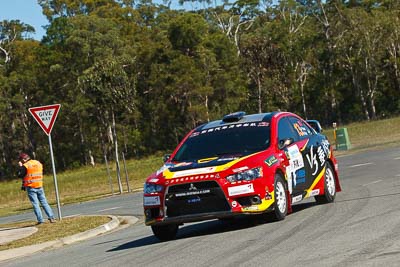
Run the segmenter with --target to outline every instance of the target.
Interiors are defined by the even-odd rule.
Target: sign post
[[[61,104],[55,104],[53,105],[35,107],[29,108],[29,111],[43,130],[48,135],[50,152],[52,165],[53,175],[57,205],[58,215],[60,222],[62,219],[60,204],[56,174],[52,145],[51,136],[51,131],[58,114]]]

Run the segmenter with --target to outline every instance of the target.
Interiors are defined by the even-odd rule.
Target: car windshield
[[[270,137],[270,131],[269,122],[263,122],[240,123],[206,129],[202,129],[194,132],[191,135],[180,148],[173,159],[174,162],[191,161],[208,158],[215,157],[223,158],[224,157],[239,157],[267,149],[269,147]]]

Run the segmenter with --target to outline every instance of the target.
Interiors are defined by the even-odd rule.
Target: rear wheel
[[[162,241],[166,241],[171,240],[175,238],[178,230],[178,225],[174,224],[170,224],[166,225],[161,225],[151,226],[153,233],[158,239]]]
[[[286,189],[286,185],[283,179],[280,174],[276,174],[275,178],[274,189],[274,195],[275,199],[274,204],[274,208],[275,218],[278,220],[282,220],[286,217],[288,209],[288,202]]]
[[[330,203],[334,201],[336,194],[336,184],[334,172],[330,163],[326,163],[326,170],[324,178],[324,195],[315,196],[316,201],[319,205],[320,204]]]

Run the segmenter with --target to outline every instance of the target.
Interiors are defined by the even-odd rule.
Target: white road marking
[[[398,174],[394,176],[399,177],[400,177],[400,174]]]
[[[380,182],[383,180],[377,180],[363,185],[364,186],[375,184]]]
[[[75,217],[80,215],[82,214],[72,214],[74,215],[64,216],[62,217],[64,218]]]
[[[367,162],[369,163],[365,163],[353,165],[349,166],[349,168],[359,167],[369,165],[375,164],[371,162]]]
[[[397,158],[393,158],[396,160],[400,160],[400,157],[395,157]]]
[[[118,209],[122,207],[112,207],[114,208],[110,208],[99,210],[96,212],[101,212],[105,211]]]

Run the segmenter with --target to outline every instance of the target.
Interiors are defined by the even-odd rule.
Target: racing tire
[[[334,172],[332,167],[330,163],[326,163],[326,169],[324,177],[324,195],[321,195],[315,196],[315,201],[316,199],[317,204],[323,204],[330,203],[334,202],[336,194],[336,184]]]
[[[274,194],[275,200],[273,206],[274,204],[274,211],[275,219],[279,221],[285,219],[286,216],[288,211],[288,197],[286,188],[286,184],[280,174],[276,174],[275,176],[274,189]]]
[[[176,224],[169,224],[165,225],[159,225],[151,226],[151,228],[155,237],[159,239],[161,241],[167,241],[175,239],[178,229],[178,225]]]

